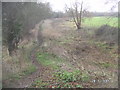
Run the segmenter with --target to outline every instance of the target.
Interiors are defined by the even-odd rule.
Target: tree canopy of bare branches
[[[83,17],[85,16],[89,16],[88,13],[87,9],[83,7],[84,2],[83,1],[79,2],[75,1],[77,2],[72,3],[70,7],[67,6],[67,4],[65,8],[67,13],[69,13],[70,16],[72,16],[74,21],[77,28],[77,29],[81,29],[81,25]]]

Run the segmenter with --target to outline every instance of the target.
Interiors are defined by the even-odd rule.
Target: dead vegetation
[[[118,28],[109,26],[108,25],[104,25],[100,27],[95,33],[97,40],[104,41],[105,41],[110,44],[112,45],[113,44],[117,44],[118,42]]]

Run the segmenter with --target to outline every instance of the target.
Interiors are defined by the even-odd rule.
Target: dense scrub
[[[98,40],[103,41],[107,41],[105,42],[109,43],[113,44],[111,43],[116,44],[117,44],[118,40],[118,28],[109,26],[110,25],[104,25],[99,28],[98,29],[97,31],[96,29],[95,35],[97,39]]]
[[[22,40],[25,36],[29,36],[30,34],[30,29],[34,28],[36,24],[42,20],[51,16],[51,9],[49,3],[32,3],[26,2],[24,3],[20,2],[16,2],[12,3],[6,2],[8,3],[3,3],[2,5],[3,9],[2,7],[3,11],[2,9],[3,13],[2,11],[3,17],[3,44],[7,46],[8,48],[9,54],[11,55],[13,50],[17,49],[18,47],[18,45],[21,39]]]
[[[3,50],[2,57],[3,61],[2,65],[3,71],[3,87],[9,87],[14,86],[13,82],[22,78],[23,77],[28,75],[36,71],[36,68],[34,64],[33,66],[30,56],[30,54],[34,48],[35,47],[39,44],[41,44],[43,40],[41,32],[41,24],[43,23],[42,20],[47,19],[45,18],[51,17],[51,9],[49,3],[35,3],[23,2],[25,3],[19,2],[3,2],[2,5],[3,12],[2,13],[3,19],[2,17],[3,31],[3,36],[2,40],[3,44],[2,48],[3,46],[2,52]],[[40,22],[42,23],[39,23]]]

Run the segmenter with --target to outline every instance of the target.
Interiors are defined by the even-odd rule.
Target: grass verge
[[[45,65],[45,66],[49,66],[53,68],[58,68],[59,67],[59,63],[60,65],[63,61],[64,60],[59,57],[53,54],[48,53],[44,52],[43,53],[39,52],[38,54],[37,52],[37,59],[39,63]]]

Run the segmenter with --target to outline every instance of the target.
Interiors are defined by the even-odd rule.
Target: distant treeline
[[[110,16],[114,17],[118,17],[118,12],[88,12],[86,16],[85,14],[85,17],[95,17],[106,16],[110,17],[108,16],[112,17]],[[53,13],[53,17],[56,18],[69,17],[73,17],[71,15],[67,15],[70,13],[65,13],[58,11],[60,12],[55,12]]]
[[[108,16],[117,17],[118,16],[118,12],[90,12],[92,16]]]

